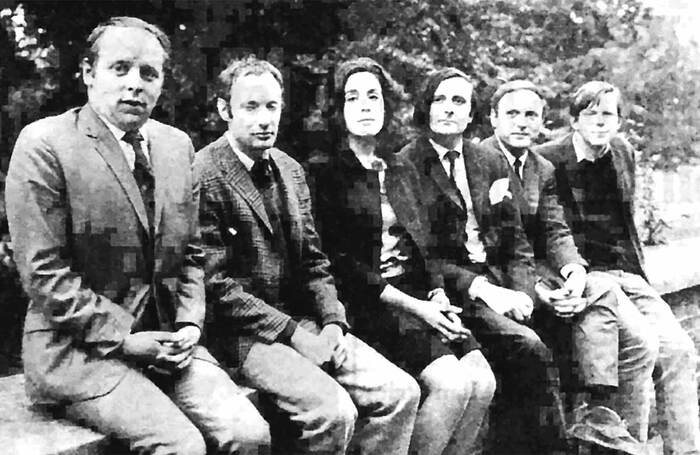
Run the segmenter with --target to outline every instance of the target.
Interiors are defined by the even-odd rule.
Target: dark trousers
[[[474,334],[493,370],[498,384],[491,422],[490,453],[508,455],[547,454],[564,448],[564,432],[563,409],[559,395],[559,376],[550,351],[535,332],[529,327],[497,313],[481,302],[469,302],[464,308],[462,315],[463,322]]]

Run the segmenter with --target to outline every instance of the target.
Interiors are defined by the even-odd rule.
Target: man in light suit
[[[473,85],[466,74],[456,68],[445,68],[429,75],[419,96],[413,119],[424,132],[418,139],[404,147],[400,153],[413,162],[419,172],[423,203],[427,206],[430,228],[429,254],[432,267],[440,267],[450,296],[463,305],[462,319],[480,343],[501,387],[497,393],[494,416],[491,420],[494,436],[493,453],[544,454],[562,448],[563,417],[558,395],[558,377],[551,353],[536,333],[528,326],[533,307],[535,277],[532,251],[522,227],[518,210],[509,187],[507,164],[464,139],[463,134],[472,118]]]
[[[542,128],[545,100],[539,88],[530,81],[514,80],[501,85],[492,97],[491,121],[495,134],[482,142],[482,146],[509,165],[511,182],[515,198],[519,203],[523,224],[534,251],[539,279],[536,288],[541,311],[534,311],[537,330],[562,359],[574,361],[561,372],[574,373],[587,393],[585,406],[576,409],[575,422],[585,424],[593,419],[618,427],[625,433],[619,417],[601,406],[610,407],[618,411],[625,420],[633,438],[645,441],[650,402],[646,394],[656,356],[656,340],[646,340],[645,333],[647,323],[625,301],[618,305],[619,288],[598,272],[587,273],[588,264],[579,253],[564,216],[564,211],[558,199],[553,165],[531,149]]]
[[[279,70],[268,62],[249,57],[232,63],[220,75],[221,88],[217,108],[229,127],[223,136],[196,154],[195,171],[201,183],[200,219],[203,243],[208,254],[206,283],[212,318],[209,335],[213,347],[224,355],[231,366],[238,368],[242,382],[263,392],[283,419],[283,426],[273,426],[273,445],[291,444],[294,453],[319,453],[406,454],[417,410],[419,389],[415,380],[350,333],[343,304],[338,300],[333,278],[329,272],[330,263],[321,249],[311,213],[311,199],[301,164],[274,146],[282,108],[283,81]]]
[[[160,29],[135,17],[115,17],[95,28],[88,38],[82,70],[88,96],[88,104],[28,125],[19,136],[11,160],[6,187],[8,219],[17,265],[30,300],[24,328],[23,355],[27,392],[33,403],[65,406],[66,416],[126,442],[133,452],[161,454],[205,454],[206,445],[225,454],[245,450],[256,453],[270,444],[267,424],[203,346],[197,345],[204,321],[203,251],[197,247],[197,185],[191,174],[194,147],[183,132],[148,118],[160,94],[169,52],[169,41]]]
[[[697,354],[693,341],[679,323],[668,305],[649,284],[645,275],[642,250],[634,220],[635,165],[633,147],[617,133],[621,125],[623,100],[618,88],[604,81],[591,81],[580,87],[573,96],[569,108],[573,133],[539,147],[537,151],[554,165],[558,195],[578,250],[590,265],[591,270],[599,271],[620,287],[623,293],[618,299],[618,303],[629,300],[627,304],[646,324],[646,339],[658,339],[658,354],[654,368],[653,377],[661,434],[664,441],[664,454],[700,454],[700,433],[696,372]]]

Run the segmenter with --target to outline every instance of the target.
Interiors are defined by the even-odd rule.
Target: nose
[[[141,76],[139,68],[135,66],[132,66],[127,74],[124,79],[125,83],[127,89],[131,91],[138,91],[142,90],[143,86],[143,80]]]

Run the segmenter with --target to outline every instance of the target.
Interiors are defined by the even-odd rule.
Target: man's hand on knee
[[[319,367],[325,368],[331,365],[334,349],[324,337],[315,334],[298,325],[290,340],[291,347]]]

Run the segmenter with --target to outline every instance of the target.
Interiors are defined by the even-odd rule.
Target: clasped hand
[[[187,325],[175,332],[155,331],[146,331],[129,334],[124,340],[122,347],[122,352],[124,356],[146,365],[151,369],[161,373],[167,374],[182,370],[188,366],[191,361],[194,348],[201,335],[200,329],[192,325]]]
[[[471,336],[471,332],[463,326],[458,314],[462,312],[462,309],[451,304],[449,298],[442,292],[433,295],[430,300],[421,302],[416,306],[417,315],[424,323],[438,331],[443,342],[451,342],[465,339]]]
[[[300,326],[297,327],[291,338],[290,343],[293,348],[316,365],[326,370],[333,368],[340,368],[347,358],[347,343],[341,327],[336,324],[326,324],[318,335],[311,332]]]

